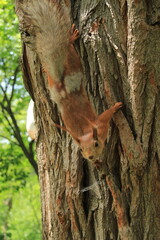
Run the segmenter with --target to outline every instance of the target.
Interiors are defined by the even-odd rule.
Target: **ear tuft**
[[[93,131],[93,138],[94,140],[98,140],[98,136],[97,129],[98,128],[92,127]]]

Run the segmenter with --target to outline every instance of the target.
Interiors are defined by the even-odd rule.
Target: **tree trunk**
[[[159,206],[160,192],[160,100],[159,96],[160,78],[159,58],[160,54],[160,1],[121,0],[117,1],[109,0],[97,0],[71,1],[71,14],[73,21],[79,29],[81,34],[76,46],[84,68],[85,84],[90,101],[99,114],[115,102],[123,101],[123,109],[114,115],[104,152],[101,157],[102,166],[98,169],[91,163],[82,158],[80,151],[67,133],[54,127],[53,122],[59,123],[61,121],[55,104],[51,100],[47,88],[47,83],[39,61],[34,49],[30,43],[32,38],[32,30],[23,19],[23,11],[25,10],[27,1],[17,0],[16,7],[22,32],[23,48],[23,66],[24,80],[31,95],[35,99],[37,130],[37,154],[39,162],[39,174],[41,190],[43,233],[43,240],[73,239],[98,240],[120,239],[125,240],[145,240],[160,239],[160,210]]]

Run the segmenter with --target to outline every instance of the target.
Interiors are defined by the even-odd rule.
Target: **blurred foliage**
[[[10,0],[0,0],[0,36],[1,34],[0,43],[0,121],[0,199],[0,240],[40,240],[41,238],[40,202],[38,178],[34,171],[26,156],[31,156],[34,151],[33,145],[27,136],[25,126],[26,112],[30,98],[23,85],[20,69],[20,64],[21,46],[20,35],[18,31],[18,21],[14,9],[14,1]]]
[[[12,97],[11,106],[13,110],[15,116],[19,124],[23,125],[22,130],[21,129],[23,136],[25,133],[25,120],[24,115],[26,114],[26,110],[29,100],[28,94],[24,88],[22,81],[20,69],[20,60],[21,50],[20,35],[18,31],[18,21],[14,11],[14,1],[0,0],[0,31],[1,35],[0,42],[0,81],[1,85],[5,91],[8,98]],[[2,114],[0,117],[0,123],[4,122],[0,127],[0,133],[1,135],[5,134],[5,137],[11,137],[10,132],[11,134],[12,130],[8,125],[8,122],[4,118]],[[1,88],[0,93],[0,101],[1,103],[4,97],[4,94]],[[14,94],[12,93],[14,90]]]
[[[1,194],[0,195],[0,240],[5,240],[3,239],[12,240],[41,240],[41,226],[40,205],[39,186],[37,183],[37,178],[35,174],[33,174],[27,179],[27,183],[24,188],[22,188],[18,191],[13,191],[9,189]]]
[[[0,141],[0,149],[1,147],[0,154],[0,183],[1,181],[0,190],[0,194],[7,190],[17,191],[21,188],[25,186],[28,177],[31,171],[33,171],[28,163],[25,159],[24,155],[19,147],[15,145],[15,147],[13,143],[1,143]]]

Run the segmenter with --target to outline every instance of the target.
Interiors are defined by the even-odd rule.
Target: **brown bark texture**
[[[84,71],[85,79],[84,83],[86,87],[89,99],[96,110],[99,114],[117,101],[123,102],[123,108],[115,114],[109,132],[104,152],[101,157],[102,166],[98,169],[91,163],[83,159],[78,148],[67,133],[54,127],[53,122],[60,123],[60,117],[56,106],[51,100],[47,86],[47,81],[34,47],[34,35],[33,30],[23,16],[28,1],[16,0],[16,11],[19,18],[21,33],[22,31],[23,51],[22,62],[24,81],[26,87],[35,102],[35,114],[38,132],[36,141],[41,192],[43,229],[43,240],[113,240],[117,239],[126,240],[160,240],[160,209],[159,205],[160,195],[160,94],[160,0],[77,0],[71,1],[71,16],[72,20],[80,30],[80,38],[76,43],[76,48],[80,55]]]

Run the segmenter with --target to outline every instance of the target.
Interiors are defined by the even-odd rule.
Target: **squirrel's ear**
[[[96,129],[93,125],[92,127],[93,133],[93,138],[94,140],[98,140],[98,138],[97,127]]]

